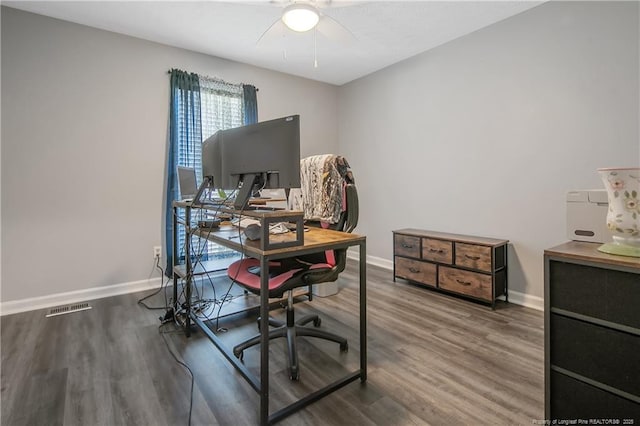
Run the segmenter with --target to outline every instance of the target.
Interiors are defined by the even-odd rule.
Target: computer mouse
[[[259,240],[261,237],[262,233],[261,226],[257,224],[250,224],[244,229],[244,233],[248,240]]]

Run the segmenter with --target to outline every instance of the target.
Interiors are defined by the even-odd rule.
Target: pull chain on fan
[[[317,28],[315,28],[314,31],[314,68],[318,68],[317,53]]]

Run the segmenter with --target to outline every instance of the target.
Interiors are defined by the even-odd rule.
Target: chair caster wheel
[[[314,327],[316,327],[317,328],[321,326],[321,320],[318,316],[318,318],[314,319],[313,323]]]
[[[348,352],[348,344],[346,341],[344,344],[340,344],[340,350],[343,352]]]

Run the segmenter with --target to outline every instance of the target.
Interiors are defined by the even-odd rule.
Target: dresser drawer
[[[555,314],[551,314],[550,321],[551,332],[550,349],[550,360],[552,365],[563,368],[572,372],[636,396],[640,398],[640,336],[581,321]]]
[[[413,281],[432,286],[436,286],[437,272],[437,266],[434,264],[423,262],[417,260],[400,257],[396,257],[395,272],[396,276],[402,278]]]
[[[442,240],[426,238],[422,238],[422,259],[447,264],[452,264],[453,259],[452,254],[452,242]]]
[[[461,266],[488,272],[491,272],[492,268],[491,255],[491,247],[455,242],[455,262],[456,266]]]
[[[550,419],[627,419],[629,424],[640,425],[640,404],[618,396],[552,370],[550,376],[550,386],[553,397],[550,402]],[[619,425],[626,424],[620,421]]]
[[[420,248],[420,237],[403,235],[401,234],[394,234],[394,254],[397,255],[411,257],[416,258],[420,258],[421,251]]]
[[[491,276],[478,273],[441,266],[438,273],[439,287],[443,289],[470,296],[491,301],[492,299],[492,280]]]
[[[640,329],[639,303],[640,299],[640,274],[556,261],[551,261],[549,265],[550,286],[549,287],[551,308],[557,308]]]

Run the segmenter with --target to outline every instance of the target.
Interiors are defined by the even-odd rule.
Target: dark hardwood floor
[[[90,301],[93,309],[46,319],[44,310],[1,317],[1,425],[187,425],[189,416],[191,377],[174,359],[168,349],[189,366],[194,375],[192,425],[256,425],[259,397],[200,331],[187,338],[171,323],[160,327],[160,311],[148,310],[136,303],[146,292]],[[370,266],[368,270],[368,382],[355,382],[281,421],[281,425],[406,425],[529,424],[543,416],[543,313],[503,302],[493,311],[485,306],[429,291],[400,280],[394,284],[391,271]],[[340,280],[340,291],[337,295],[296,304],[296,316],[317,311],[322,317],[322,327],[347,337],[350,351],[341,354],[337,344],[310,338],[299,338],[300,382],[288,380],[285,342],[279,339],[270,344],[271,412],[351,371],[359,366],[357,265],[351,262]],[[229,330],[219,334],[232,346],[257,331],[254,315],[238,315],[221,319],[218,325]],[[250,370],[258,373],[259,347],[246,350],[244,361]],[[228,286],[225,277],[214,279],[218,298]],[[238,292],[229,309],[252,300]],[[150,305],[163,306],[164,298],[161,293],[147,300]],[[202,313],[213,316],[211,308]],[[283,316],[279,309],[273,316]]]

